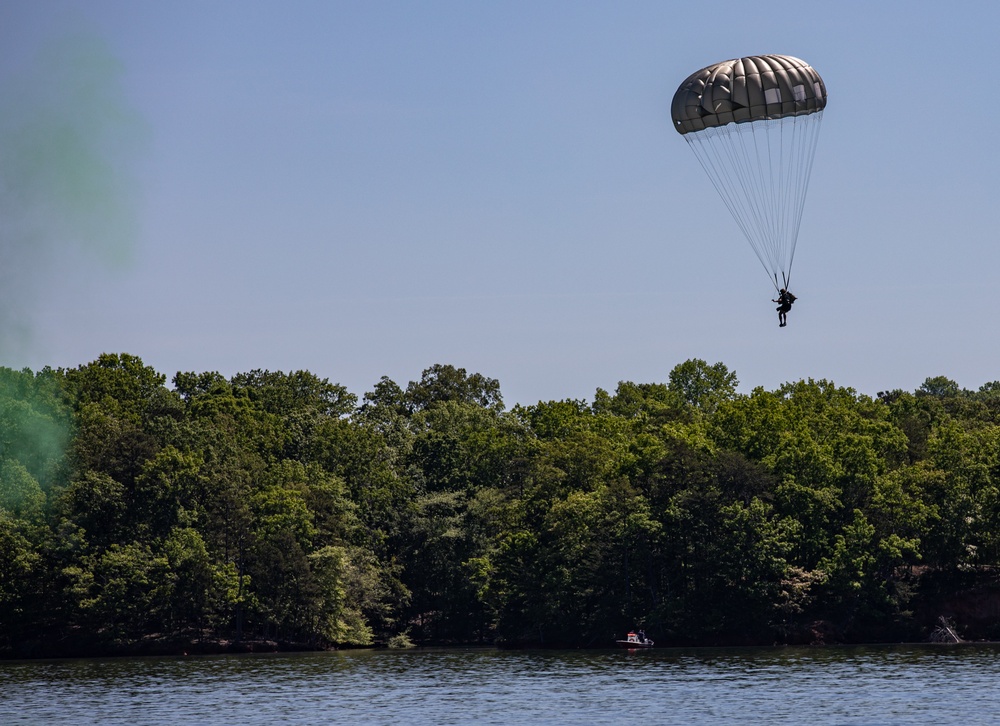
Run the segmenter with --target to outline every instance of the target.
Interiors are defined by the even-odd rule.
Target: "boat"
[[[627,639],[623,640],[616,640],[616,644],[620,647],[631,649],[648,648],[652,648],[654,643],[651,639],[647,638],[644,632],[640,631],[630,631],[627,635]]]

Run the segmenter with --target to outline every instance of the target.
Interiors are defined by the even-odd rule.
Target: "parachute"
[[[681,83],[672,100],[671,113],[675,129],[686,139],[777,289],[788,287],[798,234],[827,94],[823,80],[816,71],[801,59],[785,55],[759,55],[724,61],[699,70]]]

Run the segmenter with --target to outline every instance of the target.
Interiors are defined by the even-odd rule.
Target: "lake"
[[[1000,646],[967,644],[800,648],[660,649],[648,651],[511,651],[488,649],[369,650],[295,654],[29,661],[0,661],[0,724],[327,724],[628,724],[651,723],[702,724],[745,723],[829,725],[836,724],[992,724],[1000,720]]]

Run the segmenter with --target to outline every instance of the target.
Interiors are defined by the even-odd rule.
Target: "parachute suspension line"
[[[794,252],[796,238],[792,231],[792,226],[789,216],[789,211],[794,205],[794,201],[796,197],[793,180],[795,175],[794,160],[799,158],[795,151],[795,134],[797,117],[792,116],[788,125],[784,120],[777,122],[779,126],[779,141],[781,152],[782,183],[780,201],[777,205],[776,216],[779,226],[778,240],[780,240],[779,259],[788,261],[786,267],[782,269],[784,288],[788,290],[788,278],[790,274],[790,259]],[[791,128],[791,138],[790,143],[786,143],[785,132],[790,124]]]
[[[757,132],[759,127],[754,124],[747,124],[744,128],[749,130],[753,140],[753,157],[749,152],[749,148],[745,143],[747,131],[741,130],[739,136],[744,146],[736,160],[744,165],[745,173],[742,177],[743,194],[753,204],[756,239],[750,242],[758,252],[758,257],[767,257],[766,269],[773,271],[777,266],[772,247],[766,243],[771,236],[770,223],[773,217],[768,190],[773,187],[773,169],[770,162],[771,154],[770,138],[765,132],[762,144]],[[765,184],[765,170],[769,183]]]
[[[794,259],[795,243],[798,237],[816,150],[824,112],[822,109],[817,112],[801,118],[799,125],[802,131],[800,145],[796,152],[796,156],[802,161],[798,170],[798,177],[796,187],[797,205],[788,205],[796,208],[791,237],[793,241],[789,256],[788,271],[789,277]]]
[[[766,162],[769,183],[766,189],[767,202],[769,207],[766,218],[769,222],[766,239],[772,240],[771,251],[772,269],[781,270],[780,262],[783,258],[780,253],[781,203],[782,155],[782,149],[780,134],[777,140],[777,151],[773,147],[774,135],[771,129],[775,121],[767,120],[763,124],[766,143]]]
[[[730,124],[683,135],[693,152],[767,273],[778,285],[779,273],[787,289],[811,171],[822,115],[821,111],[811,114]]]
[[[721,136],[716,129],[707,129],[701,134],[686,134],[684,137],[725,205],[745,236],[764,268],[768,270],[768,265],[754,241],[754,234],[749,227],[750,215],[741,198],[736,192],[731,171],[725,163],[726,159],[722,155],[723,145],[719,143]]]
[[[791,155],[798,163],[788,169],[792,175],[786,189],[788,199],[784,207],[785,221],[788,227],[785,239],[786,248],[787,270],[789,278],[794,259],[796,243],[801,225],[802,216],[823,113],[820,111],[811,115],[787,119],[788,147]]]
[[[778,181],[772,195],[774,232],[773,236],[774,254],[786,290],[790,275],[790,260],[794,252],[796,237],[793,231],[794,226],[792,221],[798,196],[796,192],[797,168],[796,133],[798,117],[793,116],[780,119],[768,120],[767,124],[776,148],[770,156],[778,168]]]
[[[685,138],[727,208],[740,228],[768,275],[778,267],[772,256],[767,254],[766,213],[760,194],[762,174],[759,158],[760,150],[752,124],[731,124],[725,127],[711,128],[695,134],[686,134]],[[750,133],[753,138],[753,151],[746,142],[745,133]]]
[[[739,190],[734,192],[735,199],[743,202],[742,210],[748,231],[746,237],[768,274],[778,271],[781,266],[773,242],[772,186],[771,141],[767,122],[756,123],[732,124],[719,130],[721,139],[729,144],[724,146],[730,172],[739,184]]]
[[[743,177],[743,194],[752,201],[755,212],[755,222],[756,238],[750,242],[759,252],[759,257],[766,258],[766,268],[770,273],[779,270],[780,266],[773,243],[774,235],[774,214],[773,210],[774,168],[772,160],[773,152],[771,135],[769,131],[769,122],[765,121],[761,124],[745,124],[745,130],[740,133],[741,140],[745,138],[748,131],[753,140],[752,156],[748,146],[739,156],[739,160],[751,172]]]
[[[783,261],[788,260],[795,242],[794,238],[790,238],[790,224],[787,218],[795,196],[792,181],[793,171],[790,167],[791,161],[796,156],[794,152],[795,128],[796,116],[789,119],[791,123],[791,137],[790,144],[793,150],[787,153],[789,141],[786,137],[787,124],[783,118],[774,122],[777,126],[777,142],[780,150],[778,162],[782,173],[782,184],[775,196],[775,220],[777,227],[775,239],[777,258]],[[784,290],[788,288],[787,282],[790,270],[786,264],[781,269]]]
[[[754,182],[753,177],[754,167],[748,163],[748,154],[744,137],[735,130],[727,133],[727,129],[712,129],[700,148],[706,152],[711,168],[711,173],[732,214],[736,217],[744,234],[757,251],[755,228],[759,228],[761,221],[761,211],[755,203],[757,199],[746,193],[748,186]]]

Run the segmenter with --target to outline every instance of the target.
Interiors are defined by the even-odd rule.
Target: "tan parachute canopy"
[[[671,112],[675,128],[679,133],[684,134],[731,123],[780,118],[814,113],[823,109],[827,103],[826,87],[818,73],[804,61],[788,55],[759,55],[724,61],[704,68],[691,75],[680,85],[673,98]]]

